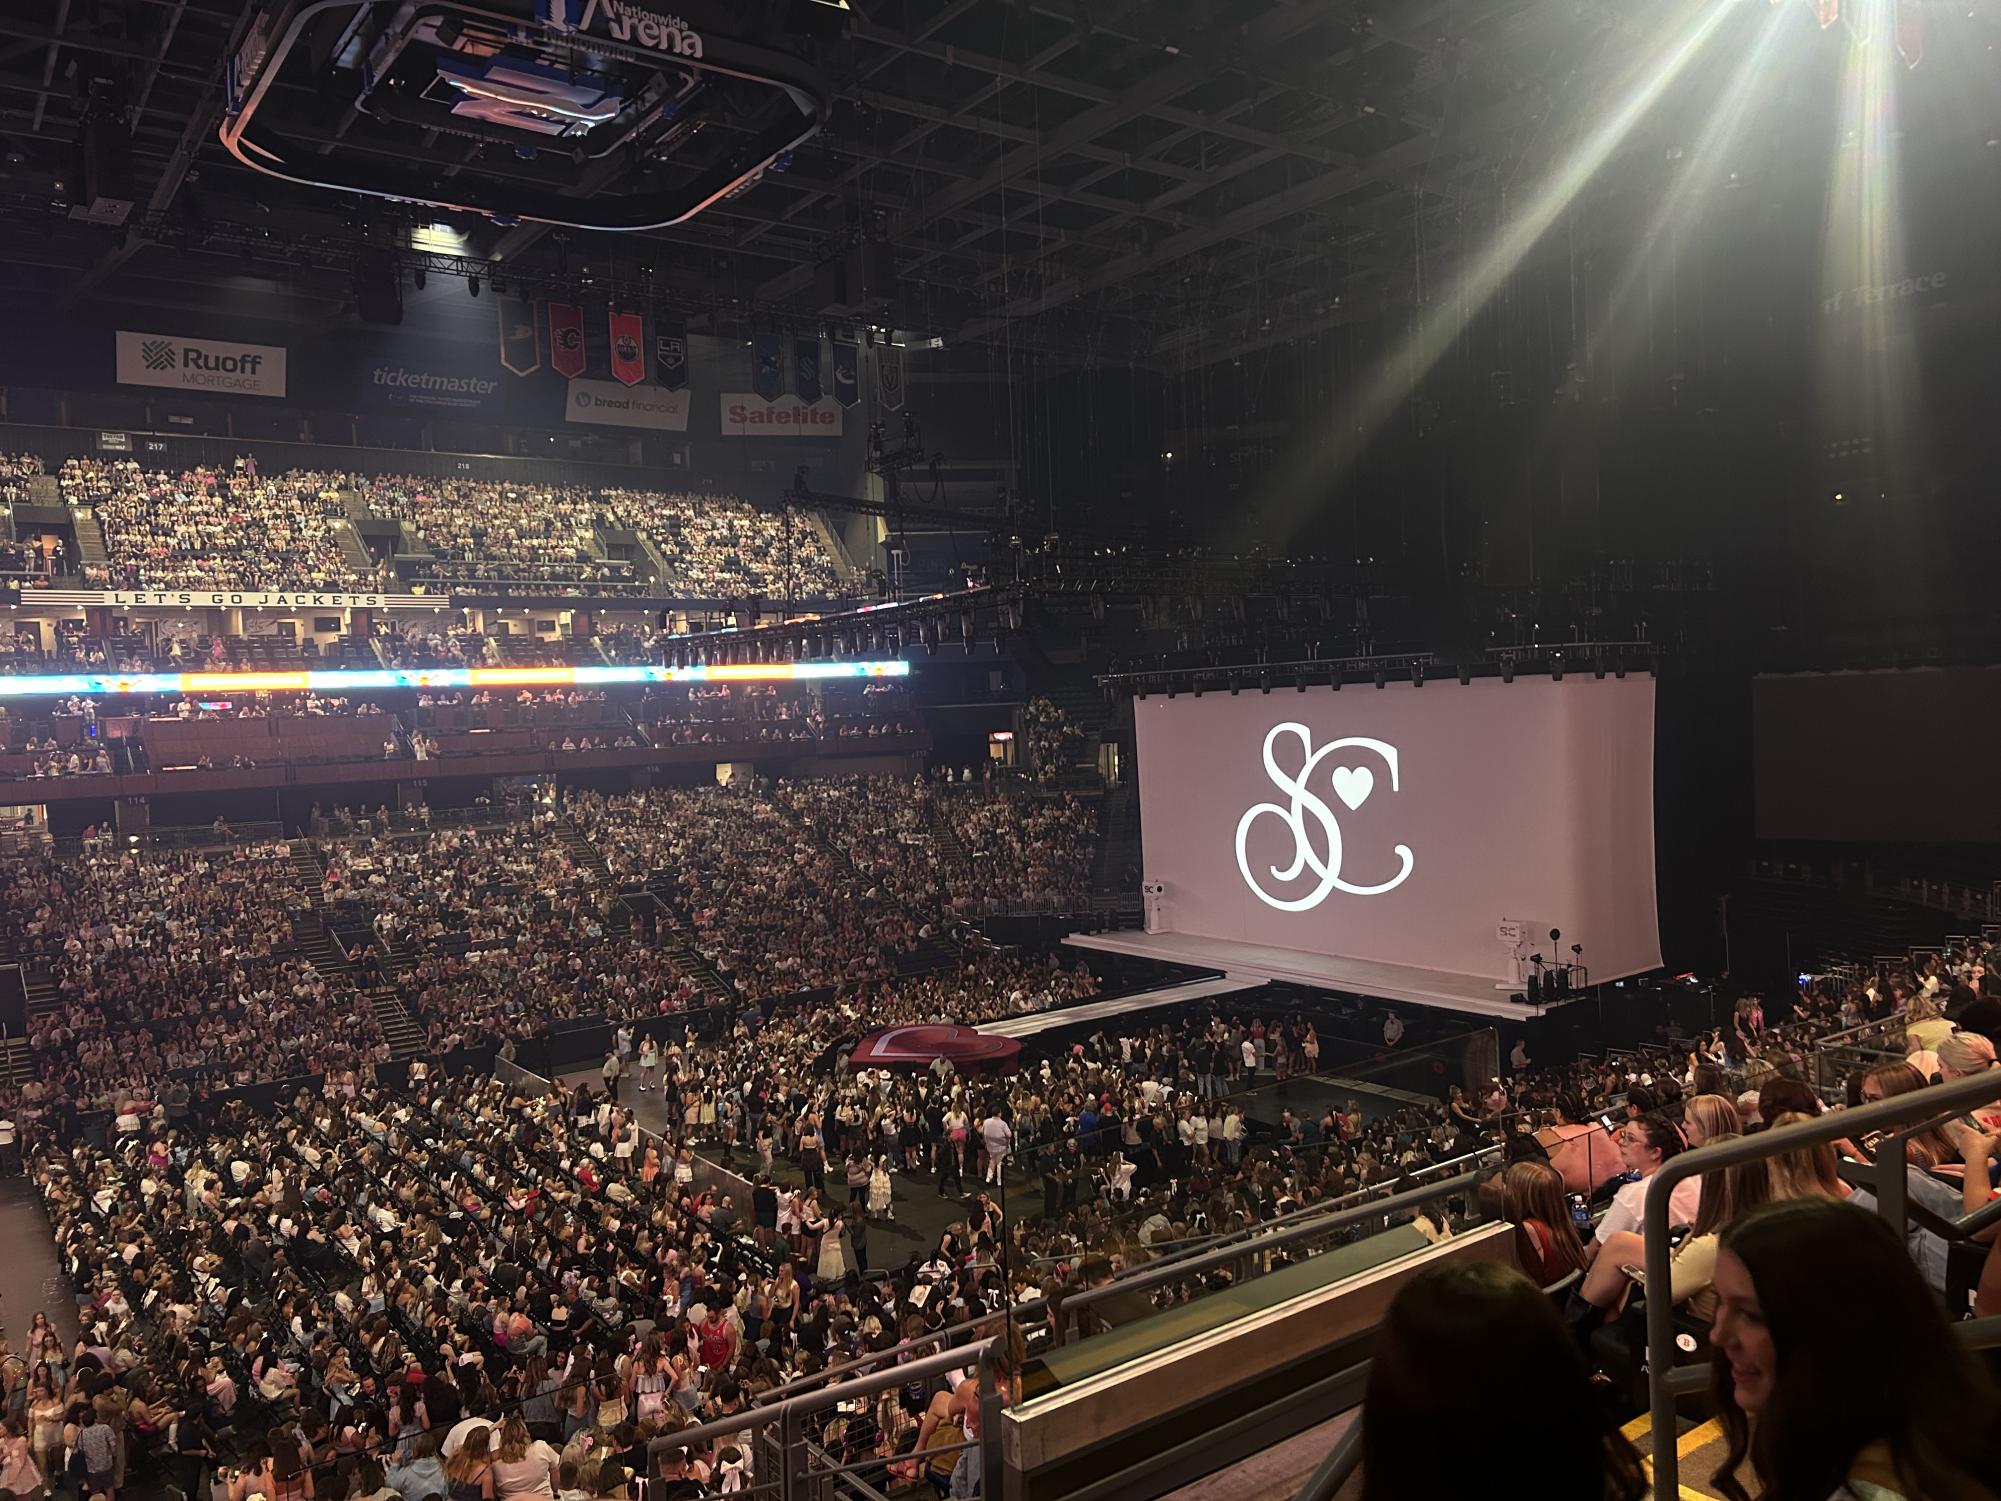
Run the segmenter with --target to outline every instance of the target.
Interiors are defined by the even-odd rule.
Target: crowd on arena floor
[[[1201,1006],[1114,1027],[999,1076],[963,1079],[940,1067],[901,1075],[825,1058],[832,1039],[929,1018],[968,1022],[1090,995],[1089,975],[1003,955],[976,957],[965,969],[841,988],[831,999],[759,1022],[748,1009],[720,1039],[621,1030],[626,1084],[663,1094],[669,1127],[654,1141],[610,1089],[527,1097],[500,1081],[416,1079],[397,1093],[337,1068],[325,1092],[274,1118],[227,1114],[206,1137],[141,1098],[124,1102],[110,1149],[44,1146],[37,1169],[65,1250],[90,1286],[102,1347],[146,1381],[181,1363],[173,1392],[303,1423],[309,1444],[280,1461],[354,1473],[420,1501],[426,1432],[491,1417],[510,1464],[526,1463],[527,1443],[505,1423],[505,1403],[527,1397],[552,1446],[600,1430],[570,1461],[616,1451],[641,1472],[670,1453],[654,1439],[797,1375],[1041,1293],[1092,1283],[1173,1245],[1372,1188],[1507,1138],[1513,1160],[1491,1190],[1537,1274],[1578,1269],[1578,1327],[1619,1316],[1647,1177],[1679,1149],[1819,1110],[1794,1055],[1855,1015],[1901,1016],[1915,1059],[1858,1073],[1858,1099],[1992,1066],[1979,955],[1965,952],[1909,977],[1810,987],[1790,1019],[1770,1025],[1751,1001],[1689,1057],[1650,1048],[1622,1062],[1539,1068],[1518,1052],[1508,1082],[1368,1118],[1354,1105],[1253,1128],[1243,1104],[1247,1085],[1317,1069],[1320,1037],[1307,1020]],[[435,835],[419,856],[375,841],[349,842],[328,890],[418,894],[387,926],[390,939],[436,937],[435,924],[487,938],[518,929],[495,892],[529,904],[591,884],[526,830]],[[1704,1178],[1691,1196],[1672,1296],[1705,1310],[1721,1276],[1718,1251],[1774,1204],[1843,1198],[1828,1151]],[[1619,1141],[1627,1172],[1592,1243],[1577,1236],[1558,1174],[1515,1134],[1545,1114],[1577,1119],[1604,1107],[1631,1118]],[[844,1418],[821,1438],[842,1461],[893,1460],[908,1475],[951,1411],[951,1398],[915,1393]],[[1995,1123],[1913,1142],[1912,1196],[1950,1213],[1985,1197]],[[949,1230],[885,1280],[859,1278],[870,1235],[909,1193],[936,1191],[964,1208]],[[693,1149],[740,1164],[755,1180],[748,1204],[696,1187]],[[57,875],[47,868],[9,892],[21,942],[42,942],[56,924],[31,898]],[[1013,1158],[1042,1182],[1004,1217],[991,1188]],[[1754,1100],[1717,1092],[1725,1070],[1749,1079],[1767,1067]],[[216,907],[254,925],[261,906],[239,890]],[[696,1453],[713,1478],[745,1453]],[[1960,1011],[1960,1029],[1937,1032],[1941,1002]],[[156,1288],[155,1319],[132,1314]],[[1915,1231],[1916,1265],[1934,1273]]]

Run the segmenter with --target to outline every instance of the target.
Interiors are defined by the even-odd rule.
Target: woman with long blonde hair
[[[1743,1123],[1734,1101],[1720,1094],[1698,1094],[1686,1100],[1684,1106],[1684,1131],[1691,1149],[1699,1147],[1721,1135],[1742,1135]]]
[[[502,1423],[491,1469],[492,1491],[497,1501],[554,1501],[559,1459],[549,1446],[532,1437],[518,1410],[508,1414]]]

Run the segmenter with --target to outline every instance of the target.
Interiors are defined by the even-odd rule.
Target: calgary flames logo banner
[[[571,378],[579,377],[584,373],[586,360],[582,310],[578,305],[552,302],[548,305],[550,330],[550,358],[553,368],[561,375]]]

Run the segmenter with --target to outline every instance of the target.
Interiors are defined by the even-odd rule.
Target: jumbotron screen
[[[1653,804],[1654,682],[1636,676],[1503,682],[1496,679],[1248,694],[1154,695],[1135,703],[1145,875],[1164,884],[1157,911],[1165,931],[1502,980],[1514,978],[1514,954],[1496,938],[1502,921],[1520,921],[1539,951],[1559,928],[1564,959],[1575,941],[1595,982],[1658,967]]]

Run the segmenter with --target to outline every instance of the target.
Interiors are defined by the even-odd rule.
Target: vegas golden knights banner
[[[541,361],[539,336],[534,303],[525,298],[501,297],[496,299],[498,315],[500,364],[515,376],[527,376],[540,369]]]
[[[904,361],[903,350],[892,347],[879,347],[875,352],[880,405],[882,410],[890,412],[900,411],[905,403]]]

